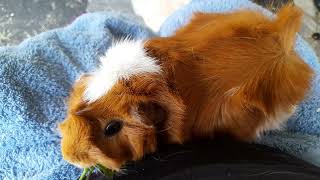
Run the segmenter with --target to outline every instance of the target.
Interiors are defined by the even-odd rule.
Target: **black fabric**
[[[123,174],[117,174],[114,178],[114,180],[167,180],[207,180],[211,179],[220,180],[228,180],[235,179],[239,180],[246,179],[252,180],[259,179],[286,180],[284,179],[297,180],[320,180],[320,170],[319,168],[294,157],[269,147],[261,145],[244,143],[223,139],[217,139],[208,141],[195,142],[184,145],[173,145],[160,147],[159,152],[146,156],[143,160],[128,164],[125,168]]]

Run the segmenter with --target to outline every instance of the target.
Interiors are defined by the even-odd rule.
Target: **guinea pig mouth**
[[[80,162],[76,163],[69,162],[71,163],[71,164],[77,167],[82,169],[83,168],[88,168],[94,166],[94,164],[90,165],[91,164],[85,164]]]
[[[63,156],[63,159],[70,163],[71,164],[79,168],[87,168],[92,166],[96,164],[91,160],[89,159],[87,155],[81,154],[83,155],[79,154],[78,154],[74,152],[72,152],[71,156],[69,152],[69,154],[63,153],[62,152]]]
[[[120,167],[122,166],[123,162],[117,161],[112,159],[108,157],[97,147],[93,147],[89,150],[88,155],[89,155],[91,159],[93,159],[95,163],[92,165],[90,166],[93,166],[99,164],[103,165],[105,168],[117,171],[119,171]]]

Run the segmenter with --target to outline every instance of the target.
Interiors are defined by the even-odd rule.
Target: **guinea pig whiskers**
[[[157,131],[157,133],[161,133],[169,130],[173,127],[171,126],[169,127],[168,127],[164,129]]]
[[[202,26],[197,30],[200,31],[209,26],[217,22],[210,22],[208,23],[207,23]]]
[[[126,166],[122,166],[117,173],[121,175],[127,175],[128,173],[128,169],[126,169]]]
[[[163,162],[168,161],[165,159],[161,159],[163,158],[159,157],[152,156],[152,158],[158,161]]]
[[[124,121],[124,125],[131,128],[143,128],[145,130],[152,129],[153,127],[152,126],[148,126],[144,125],[145,126],[141,127],[141,125],[132,124],[130,123],[125,123]]]
[[[254,37],[250,37],[242,36],[237,38],[241,39],[252,40],[256,40],[258,39]]]

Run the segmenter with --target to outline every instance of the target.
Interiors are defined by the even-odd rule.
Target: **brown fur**
[[[63,135],[62,144],[62,152],[65,159],[72,163],[85,167],[99,163],[113,169],[118,170],[125,161],[140,159],[144,154],[156,151],[157,142],[160,136],[168,143],[182,143],[196,137],[214,137],[218,132],[226,133],[245,141],[252,140],[263,131],[279,126],[292,112],[292,108],[302,100],[310,87],[313,72],[308,65],[304,63],[293,49],[296,33],[300,29],[301,11],[296,7],[289,5],[280,10],[276,19],[272,20],[258,12],[247,10],[222,14],[211,14],[197,13],[189,24],[177,31],[175,35],[165,38],[155,38],[146,42],[145,47],[149,55],[157,59],[163,70],[163,74],[146,74],[137,76],[118,82],[111,91],[97,101],[90,104],[81,101],[87,77],[83,77],[75,86],[70,98],[68,115],[66,119],[60,126]],[[113,118],[123,119],[124,127],[116,136],[108,138],[103,136],[103,127]]]

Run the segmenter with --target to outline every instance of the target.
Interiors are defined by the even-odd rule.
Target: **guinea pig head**
[[[99,67],[96,71],[84,75],[75,83],[69,99],[69,105],[66,119],[59,125],[62,135],[61,145],[63,158],[67,161],[79,167],[88,167],[99,164],[114,170],[119,170],[123,164],[127,161],[140,159],[144,155],[155,151],[157,146],[159,137],[164,137],[168,142],[181,143],[184,137],[182,126],[182,121],[184,110],[184,106],[181,100],[174,90],[170,89],[161,67],[157,60],[151,57],[147,56],[142,41],[133,41],[125,40],[114,45],[107,51],[105,56],[100,59],[101,63]]]

